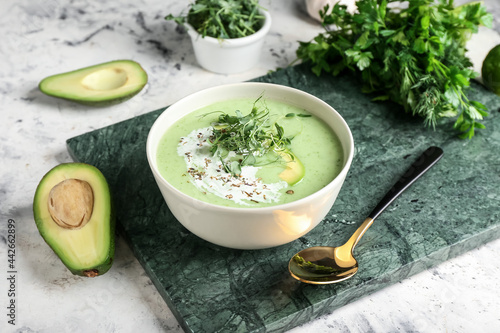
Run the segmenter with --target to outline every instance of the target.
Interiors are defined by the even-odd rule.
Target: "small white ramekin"
[[[245,37],[229,39],[219,39],[207,36],[203,37],[190,25],[186,23],[187,31],[191,39],[196,59],[200,66],[207,70],[221,74],[232,74],[246,71],[254,67],[258,62],[260,58],[265,37],[269,31],[271,26],[271,15],[266,11],[261,9],[261,14],[265,16],[265,20],[263,26],[255,33],[249,36]]]

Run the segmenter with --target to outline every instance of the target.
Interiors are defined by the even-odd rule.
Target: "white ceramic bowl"
[[[154,177],[169,208],[180,223],[194,234],[209,242],[226,247],[240,249],[259,249],[277,246],[290,242],[306,234],[322,221],[332,206],[340,190],[352,162],[354,150],[353,138],[349,128],[345,121],[331,106],[319,99],[305,92],[292,88],[275,84],[246,82],[242,83],[218,86],[200,91],[182,99],[172,105],[160,115],[151,128],[147,141],[147,158]],[[285,204],[261,208],[232,208],[209,204],[193,198],[177,190],[162,177],[157,166],[157,153],[159,142],[167,129],[186,114],[219,101],[237,98],[255,98],[262,94],[265,99],[272,99],[303,108],[320,118],[330,126],[340,139],[344,154],[344,165],[339,175],[325,187],[309,196],[299,200]]]
[[[203,37],[190,25],[186,23],[187,31],[191,39],[196,59],[200,66],[212,72],[223,74],[231,74],[245,71],[250,69],[256,65],[261,55],[264,39],[271,27],[271,15],[266,11],[261,9],[261,13],[266,17],[263,26],[255,33],[246,37],[227,39],[219,39],[207,36]]]

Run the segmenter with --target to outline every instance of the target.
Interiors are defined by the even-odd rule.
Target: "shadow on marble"
[[[77,113],[94,109],[100,109],[105,107],[94,107],[88,106],[67,100],[53,97],[46,95],[40,91],[38,87],[34,87],[24,93],[22,98],[25,99],[31,103],[40,105],[45,107],[47,112],[60,112],[62,109],[66,112],[77,112]],[[52,76],[59,73],[53,73]],[[40,78],[40,82],[41,80],[44,78]]]

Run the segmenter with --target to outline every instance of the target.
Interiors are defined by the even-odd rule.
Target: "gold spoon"
[[[406,172],[389,191],[345,244],[339,247],[319,246],[307,248],[297,253],[290,261],[288,266],[290,274],[296,279],[303,282],[313,284],[327,284],[339,282],[347,279],[353,276],[358,270],[358,264],[353,255],[353,250],[360,239],[376,218],[405,190],[431,167],[442,157],[443,153],[442,149],[438,147],[429,147],[410,167]]]

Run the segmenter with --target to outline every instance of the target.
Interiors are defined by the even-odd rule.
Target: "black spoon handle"
[[[422,153],[422,154],[409,168],[406,172],[390,190],[369,215],[370,218],[375,219],[406,189],[435,164],[443,155],[443,151],[441,148],[432,146]]]

